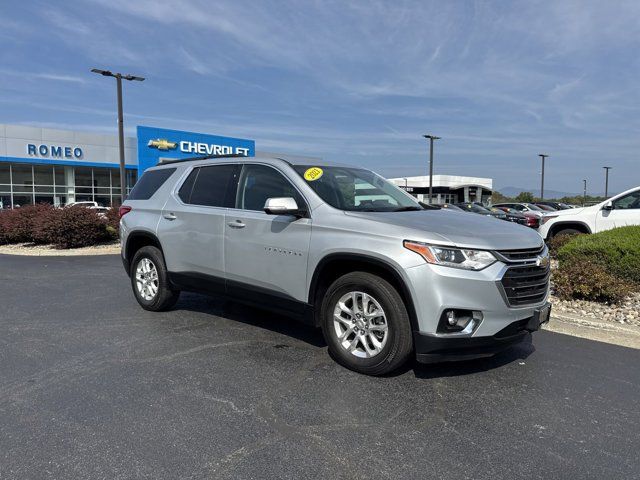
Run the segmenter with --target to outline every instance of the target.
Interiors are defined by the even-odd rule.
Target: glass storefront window
[[[14,208],[18,208],[24,206],[33,204],[33,196],[31,195],[15,194],[14,192],[13,199],[13,206]]]
[[[74,178],[75,176],[75,185],[85,187],[93,187],[92,178],[92,169],[83,167],[75,167]]]
[[[5,209],[10,209],[11,207],[11,197],[10,193],[0,193],[0,210]]]
[[[104,206],[116,206],[120,204],[119,169],[106,168],[69,167],[52,165],[36,165],[0,162],[0,208],[11,208],[13,202],[14,208],[35,203],[47,202],[57,206],[62,206],[72,201],[95,201]],[[127,193],[131,190],[137,178],[137,171],[128,169],[126,174],[127,186]],[[67,180],[70,173],[72,174],[69,183]]]
[[[44,186],[53,186],[53,166],[45,165],[33,165],[34,177],[34,184]]]
[[[56,166],[54,167],[55,171],[55,183],[56,187],[66,186],[65,170],[65,167],[61,166]]]
[[[111,197],[109,196],[102,196],[96,195],[95,197],[95,201],[101,206],[106,207],[111,206]]]
[[[10,164],[0,162],[0,185],[4,185],[3,184],[7,185],[11,183],[10,180]],[[2,189],[0,186],[0,190]]]
[[[31,165],[23,165],[17,164],[12,166],[12,180],[14,193],[33,193],[33,174]]]
[[[110,188],[110,174],[109,169],[93,169],[93,185],[96,187],[105,187]]]

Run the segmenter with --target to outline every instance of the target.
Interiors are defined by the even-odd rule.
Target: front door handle
[[[237,221],[229,222],[228,221],[228,226],[232,228],[239,228],[237,229],[243,228],[247,225],[240,220],[235,220]]]
[[[175,214],[170,212],[168,212],[163,214],[163,217],[168,220],[174,220],[177,218]]]

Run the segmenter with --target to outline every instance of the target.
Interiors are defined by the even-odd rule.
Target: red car
[[[524,215],[526,218],[526,226],[536,229],[540,226],[540,216],[534,213],[525,211],[519,211],[508,207],[502,206],[497,206],[495,207],[507,213],[518,213]]]

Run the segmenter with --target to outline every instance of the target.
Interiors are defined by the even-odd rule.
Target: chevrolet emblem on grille
[[[150,140],[148,143],[148,147],[156,148],[159,150],[167,150],[174,149],[178,146],[176,142],[171,142],[166,139],[157,139],[155,140]]]

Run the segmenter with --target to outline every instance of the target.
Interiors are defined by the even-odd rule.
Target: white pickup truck
[[[631,225],[640,225],[640,187],[635,187],[594,206],[557,211],[544,216],[541,220],[541,225],[538,230],[541,236],[547,240],[559,234],[588,233],[594,233],[619,227]]]

